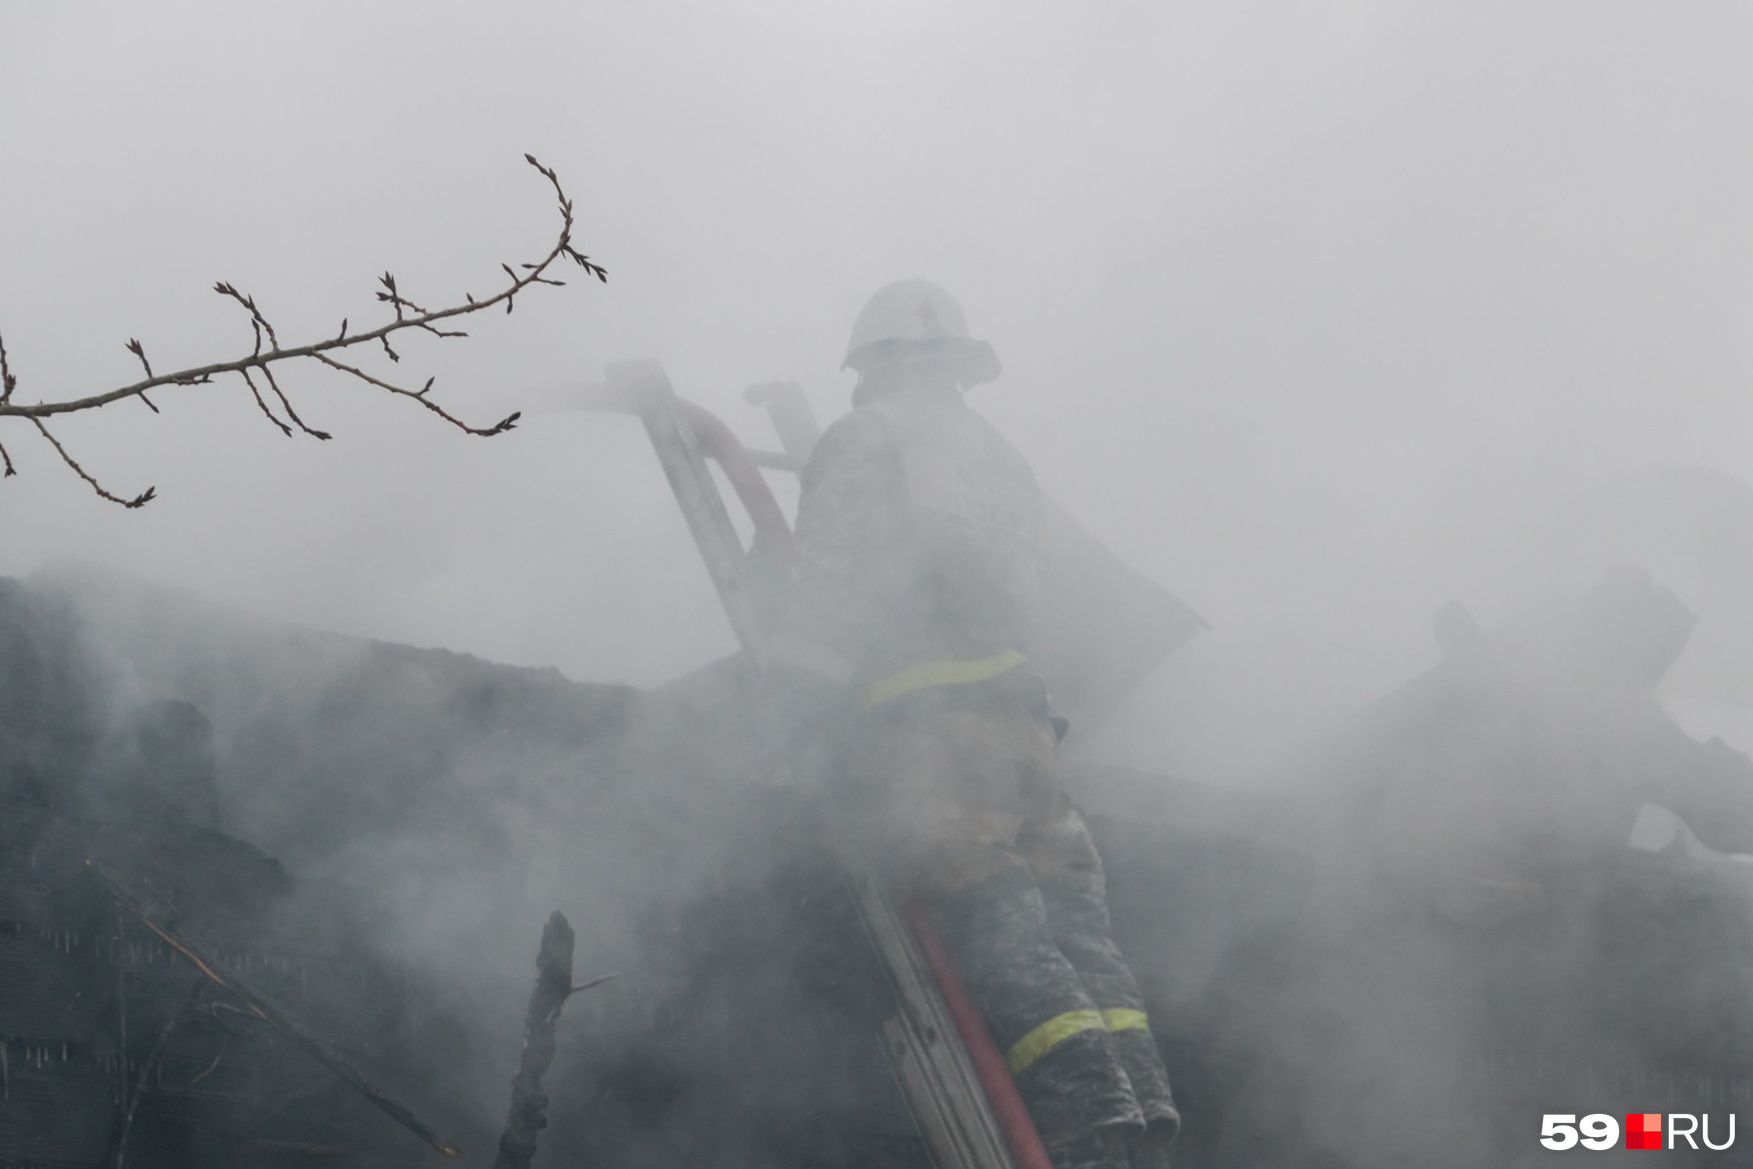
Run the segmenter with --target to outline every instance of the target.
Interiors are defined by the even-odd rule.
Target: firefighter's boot
[[[1074,1138],[1068,1142],[1048,1149],[1049,1157],[1054,1169],[1138,1169],[1129,1158],[1129,1150],[1142,1130],[1132,1125],[1110,1125],[1093,1129]]]

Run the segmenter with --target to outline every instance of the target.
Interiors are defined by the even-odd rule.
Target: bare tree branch
[[[156,487],[149,487],[142,493],[130,499],[118,496],[108,491],[74,459],[48,429],[39,417],[30,418],[45,439],[51,444],[62,460],[102,498],[130,509],[138,508],[151,501],[155,497]]]
[[[146,395],[157,387],[207,385],[220,375],[238,373],[264,415],[288,437],[298,433],[324,441],[332,434],[304,423],[270,367],[283,362],[309,358],[375,388],[412,399],[465,433],[486,437],[513,429],[520,412],[485,427],[471,425],[431,400],[432,378],[417,390],[399,386],[328,355],[357,346],[379,344],[393,363],[401,361],[389,338],[405,330],[418,330],[439,338],[467,337],[464,330],[440,327],[440,323],[504,303],[509,314],[517,294],[533,285],[562,286],[565,282],[547,274],[556,261],[569,260],[604,283],[607,270],[573,247],[574,207],[553,170],[526,153],[525,160],[549,182],[556,197],[562,225],[553,246],[539,262],[501,266],[509,282],[487,298],[464,292],[464,303],[430,310],[406,296],[387,270],[379,279],[378,301],[390,305],[396,317],[374,329],[349,334],[345,318],[334,338],[283,348],[275,328],[254,297],[221,280],[213,290],[236,303],[248,314],[254,345],[248,356],[164,373],[154,373],[140,341],[131,338],[125,346],[140,361],[146,377],[134,383],[76,398],[21,404],[12,401],[17,382],[11,371],[4,345],[0,339],[0,418],[29,418],[66,464],[103,499],[129,507],[139,507],[156,496],[152,488],[130,499],[109,492],[77,462],[43,424],[45,419],[99,408],[127,398],[138,398],[157,414],[158,408]],[[275,414],[254,375],[258,370],[289,423]],[[9,454],[0,446],[1,479],[15,473]]]
[[[243,379],[250,390],[258,407],[267,419],[287,437],[293,437],[292,428],[275,416],[263,398],[257,385],[249,370],[245,369],[240,372]]]
[[[8,402],[16,386],[16,379],[10,370],[3,339],[0,339],[0,406]]]
[[[427,392],[432,386],[431,378],[420,391],[409,390],[379,379],[355,367],[347,365],[324,354],[318,354],[315,358],[322,363],[396,395],[412,398],[450,423],[469,434],[486,437],[512,430],[521,417],[521,411],[514,412],[491,427],[481,428],[473,427],[446,411],[427,396]]]
[[[279,401],[285,413],[295,426],[305,434],[318,440],[327,441],[333,437],[330,433],[310,427],[300,418],[287,396],[281,389],[275,377],[272,367],[265,364],[261,369],[270,389]]]

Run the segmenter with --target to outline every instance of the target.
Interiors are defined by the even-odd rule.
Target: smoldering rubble
[[[122,912],[86,872],[88,860],[127,874],[341,1048],[368,1074],[478,1161],[492,1155],[541,922],[558,908],[578,927],[578,974],[621,973],[566,1008],[542,1154],[547,1163],[924,1165],[926,1156],[872,1040],[886,997],[803,794],[770,785],[741,757],[745,669],[733,658],[656,691],[582,682],[455,654],[298,630],[93,570],[61,568],[0,586],[6,821],[0,885],[6,1088],[0,1099],[0,1161],[89,1165],[125,1149],[133,1165],[438,1163],[439,1155],[379,1113]],[[1107,767],[1076,778],[1109,861],[1116,934],[1137,967],[1188,1118],[1178,1153],[1182,1165],[1506,1165],[1528,1158],[1528,1127],[1559,1098],[1576,1111],[1730,1109],[1753,1089],[1753,872],[1721,852],[1752,848],[1753,762],[1719,742],[1688,738],[1651,697],[1692,632],[1693,614],[1648,575],[1626,569],[1490,632],[1454,606],[1434,624],[1446,660],[1239,789]],[[1683,818],[1658,851],[1624,846],[1651,803]]]

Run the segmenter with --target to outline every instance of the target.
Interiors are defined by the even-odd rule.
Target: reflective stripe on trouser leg
[[[1101,1014],[1144,1117],[1160,1139],[1168,1139],[1180,1124],[1165,1068],[1149,1026],[1138,984],[1111,937],[1104,878],[1099,871],[1083,875],[1036,875],[1054,942],[1072,965]]]
[[[1142,1126],[1144,1120],[1102,1018],[1070,963],[1052,942],[1042,899],[1031,872],[1019,862],[996,875],[934,898],[929,907],[945,944],[993,1032],[1000,1050],[1009,1054],[1020,1093],[1048,1150],[1052,1150],[1104,1125]]]

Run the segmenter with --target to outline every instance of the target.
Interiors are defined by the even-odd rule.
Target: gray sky
[[[241,354],[248,332],[209,287],[224,278],[256,294],[290,340],[377,318],[372,279],[387,267],[421,300],[492,288],[499,261],[535,258],[555,223],[525,149],[557,168],[578,203],[580,245],[610,269],[610,284],[544,290],[464,341],[406,345],[404,366],[477,421],[519,404],[521,390],[595,374],[606,361],[647,354],[752,440],[771,440],[739,389],[775,377],[804,382],[825,418],[842,411],[851,379],[837,370],[851,316],[879,283],[919,274],[950,286],[1007,366],[974,400],[1032,458],[1045,486],[1118,551],[1202,610],[1218,628],[1146,686],[1109,745],[1144,761],[1221,771],[1383,689],[1431,659],[1427,619],[1568,492],[1624,467],[1679,459],[1752,479],[1753,9],[1737,4],[803,4],[492,5],[0,4],[0,323],[24,398],[72,396],[133,379],[124,340],[139,336],[158,368]],[[307,419],[338,434],[331,444],[283,440],[234,384],[160,395],[161,417],[132,402],[62,426],[62,438],[118,492],[157,484],[161,499],[139,513],[101,504],[20,427],[0,430],[21,475],[0,485],[0,573],[75,555],[300,623],[562,668],[576,678],[657,682],[732,646],[641,432],[624,420],[549,415],[491,442],[464,437],[406,407],[309,369],[289,376]]]

